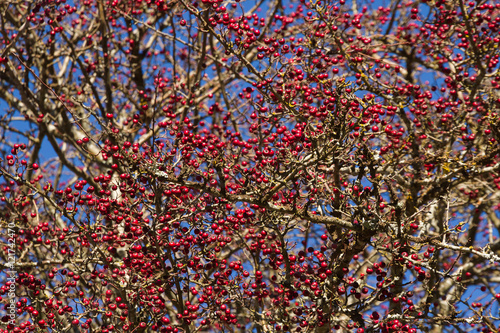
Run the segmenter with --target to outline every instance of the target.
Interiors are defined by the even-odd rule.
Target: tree
[[[493,332],[499,330],[500,272],[500,145],[500,88],[499,55],[500,3],[481,0],[466,2],[462,0],[325,1],[111,0],[9,0],[1,2],[0,98],[1,116],[0,220],[2,227],[2,332],[352,332]]]

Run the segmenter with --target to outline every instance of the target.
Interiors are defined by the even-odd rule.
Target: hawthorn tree
[[[299,1],[139,0],[7,0],[1,2],[0,97],[1,169],[0,192],[2,332],[418,332],[495,332],[499,330],[500,272],[500,145],[499,2],[485,0]]]

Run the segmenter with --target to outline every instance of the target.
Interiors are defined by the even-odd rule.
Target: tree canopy
[[[244,1],[196,0],[5,0],[0,3],[0,240],[1,332],[399,332],[498,332],[500,325],[500,145],[500,34],[500,3],[495,1],[435,0]]]

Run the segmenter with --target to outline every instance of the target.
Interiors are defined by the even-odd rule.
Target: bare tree
[[[333,332],[497,332],[499,327],[500,197],[500,90],[499,55],[500,5],[494,1],[348,1],[88,0],[7,0],[0,2],[0,219],[3,245],[0,263],[2,332]]]

